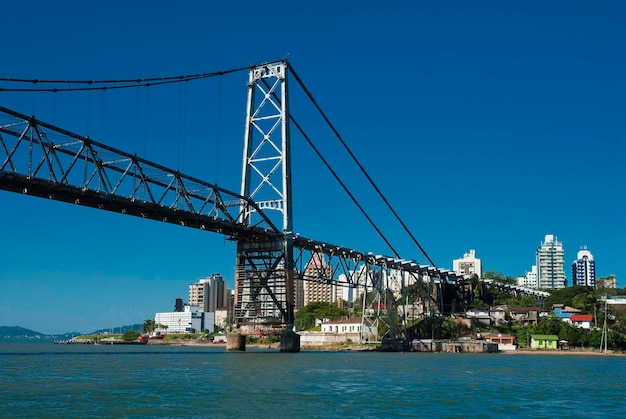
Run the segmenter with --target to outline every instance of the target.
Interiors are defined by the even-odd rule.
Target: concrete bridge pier
[[[291,352],[293,353],[300,352],[300,335],[299,335],[293,331],[293,325],[289,325],[281,337],[280,346],[280,352]]]
[[[238,333],[227,333],[227,343],[226,347],[227,351],[246,351],[246,336]]]
[[[300,352],[300,337],[297,333],[292,335],[282,335],[280,343],[280,352],[291,352],[293,353]]]

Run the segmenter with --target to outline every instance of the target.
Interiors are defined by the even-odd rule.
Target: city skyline
[[[626,178],[621,164],[626,151],[624,56],[626,6],[619,3],[556,2],[515,5],[487,2],[481,6],[458,1],[445,5],[362,2],[318,2],[313,6],[291,4],[271,13],[250,2],[243,6],[193,3],[184,8],[157,1],[148,7],[111,0],[104,9],[72,1],[32,5],[13,2],[2,6],[6,16],[29,16],[29,31],[24,31],[19,19],[7,19],[0,32],[8,42],[0,77],[29,79],[88,80],[170,76],[239,68],[286,57],[340,133],[436,265],[451,270],[453,261],[472,248],[483,261],[482,271],[494,270],[513,277],[526,273],[533,266],[534,252],[546,234],[555,234],[564,245],[564,258],[568,267],[582,245],[592,250],[599,278],[615,274],[621,287],[625,278]],[[5,239],[0,261],[0,325],[17,325],[48,333],[95,330],[123,323],[139,323],[159,312],[169,310],[192,282],[218,271],[234,287],[235,243],[219,235],[38,198],[1,191],[0,228]],[[0,91],[0,104],[233,191],[240,190],[247,71],[218,78],[163,87],[47,95]],[[303,142],[293,142],[294,230],[302,236],[378,254],[392,253]],[[428,264],[426,258],[394,221],[309,105],[294,87],[290,109],[374,219],[404,258]],[[276,37],[252,36],[265,19],[282,23]],[[115,13],[118,5],[128,13]]]

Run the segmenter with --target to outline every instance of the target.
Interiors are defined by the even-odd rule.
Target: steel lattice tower
[[[273,332],[293,323],[294,315],[294,272],[290,151],[287,77],[288,63],[284,60],[251,68],[249,78],[242,172],[241,194],[257,203],[259,209],[268,214],[279,214],[282,218],[282,239],[271,241],[249,240],[245,237],[237,238],[237,251],[234,317],[241,333],[260,335]],[[256,225],[258,212],[254,209],[241,212],[242,222],[252,226]],[[275,222],[278,227],[281,222]]]

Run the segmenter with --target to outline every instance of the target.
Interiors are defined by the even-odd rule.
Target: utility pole
[[[607,297],[605,294],[604,298],[605,302],[604,307],[604,322],[602,332],[601,342],[600,349],[604,354],[607,354],[608,341],[607,330],[607,308],[608,300],[607,302]]]

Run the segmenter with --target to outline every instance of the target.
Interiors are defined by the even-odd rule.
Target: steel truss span
[[[273,242],[283,240],[284,235],[271,221],[260,207],[251,199],[95,141],[4,107],[0,107],[0,189],[136,216],[219,233],[244,242]],[[357,274],[362,266],[383,267],[411,273],[454,280],[457,274],[409,261],[363,252],[328,243],[295,236],[293,244],[299,267],[306,266],[314,255],[324,254],[334,273],[344,273],[345,283],[338,281],[339,286],[364,285],[365,279]],[[284,297],[277,297],[286,285],[282,284],[270,299],[278,305],[272,308],[272,318],[276,311],[284,315]],[[250,212],[258,215],[256,224],[252,225],[239,220],[248,220]],[[259,269],[261,264],[247,263],[251,269]],[[382,284],[375,282],[368,285],[382,290]],[[298,279],[302,270],[295,269],[293,278]],[[253,295],[263,295],[263,291],[252,290]],[[281,261],[280,251],[274,261]],[[264,285],[261,290],[271,288]]]
[[[9,191],[62,201],[220,233],[233,237],[262,238],[266,239],[280,237],[280,232],[259,210],[252,200],[238,194],[105,145],[3,107],[0,107],[0,188]],[[241,222],[243,212],[257,211],[261,216],[256,226]]]

